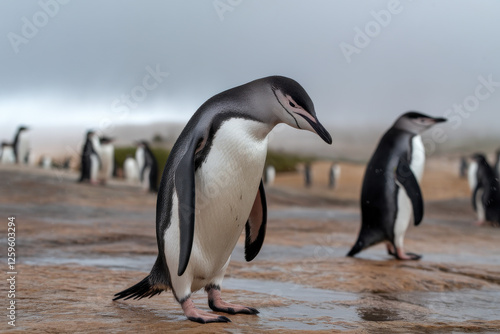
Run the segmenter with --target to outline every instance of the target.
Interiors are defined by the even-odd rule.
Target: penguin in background
[[[466,157],[462,156],[460,160],[460,164],[459,173],[460,178],[466,178],[468,174],[468,163]]]
[[[417,260],[422,257],[416,254],[403,252],[404,235],[411,221],[418,226],[422,220],[424,211],[423,200],[419,184],[423,175],[425,159],[425,149],[420,134],[437,123],[446,122],[445,118],[436,118],[412,111],[401,115],[390,129],[384,134],[368,164],[363,181],[361,199],[362,223],[358,238],[347,256],[353,256],[366,248],[383,241],[386,242],[388,253],[400,260]]]
[[[127,182],[131,183],[135,183],[139,181],[139,169],[136,160],[129,154],[124,161],[123,166],[123,168],[124,176]]]
[[[481,225],[488,222],[494,225],[500,225],[500,187],[499,182],[492,167],[488,163],[485,155],[478,153],[471,156],[472,161],[469,168],[469,184],[472,191],[472,206],[478,217],[477,225]]]
[[[319,122],[309,95],[296,81],[285,77],[273,76],[256,80],[220,93],[207,100],[194,114],[173,146],[165,167],[158,192],[156,228],[159,254],[150,274],[139,283],[115,295],[115,299],[137,299],[154,296],[165,290],[171,290],[189,320],[202,323],[231,321],[226,317],[197,309],[191,299],[191,293],[204,288],[208,295],[208,306],[215,312],[254,314],[259,313],[255,308],[223,302],[221,295],[221,285],[233,250],[243,230],[245,230],[245,257],[247,261],[253,260],[261,249],[265,236],[267,216],[267,207],[262,177],[267,151],[269,133],[278,123],[285,123],[295,128],[307,130],[316,134],[330,145],[332,141],[331,136]]]
[[[338,180],[340,179],[341,168],[340,165],[336,164],[332,164],[329,169],[329,183],[328,185],[330,189],[334,189]]]
[[[311,165],[310,163],[306,163],[304,167],[304,183],[306,188],[310,188],[312,184],[312,176]]]
[[[1,145],[2,151],[1,150],[0,162],[3,164],[14,164],[15,162],[15,155],[13,145],[7,142],[3,141]]]
[[[141,183],[144,190],[151,192],[157,192],[158,168],[158,163],[147,142],[148,141],[142,141],[138,142],[138,146],[136,152],[136,159],[138,163],[139,171],[139,178]]]
[[[81,174],[79,182],[86,182],[97,183],[97,172],[99,168],[100,160],[98,154],[94,145],[98,139],[94,131],[90,130],[86,133],[86,137],[84,145],[82,149],[81,160]]]
[[[276,170],[274,166],[270,165],[265,168],[264,177],[264,183],[267,185],[273,185],[275,180],[276,174]]]
[[[99,155],[101,163],[99,173],[99,178],[102,184],[106,184],[109,179],[111,179],[113,175],[115,158],[114,157],[114,147],[113,143],[114,139],[104,136],[99,138],[100,149],[99,150]]]
[[[16,164],[28,164],[29,152],[30,147],[29,138],[27,133],[29,128],[25,126],[20,126],[17,131],[14,138],[13,144],[15,159]]]

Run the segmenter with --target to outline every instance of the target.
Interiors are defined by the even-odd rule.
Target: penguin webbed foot
[[[188,320],[204,324],[210,323],[223,322],[223,323],[227,322],[231,322],[231,320],[224,316],[213,314],[197,309],[194,304],[190,298],[189,298],[181,303],[184,313]]]
[[[420,260],[422,257],[422,255],[420,255],[413,253],[410,252],[406,253],[403,250],[397,249],[395,254],[390,254],[393,255],[398,260],[414,260],[412,261]]]
[[[217,289],[213,288],[208,291],[208,302],[209,306],[213,311],[218,312],[222,312],[230,314],[258,314],[259,312],[258,310],[252,307],[248,307],[241,305],[233,304],[226,302],[221,299],[221,292]]]

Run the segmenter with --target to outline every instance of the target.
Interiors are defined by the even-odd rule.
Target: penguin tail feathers
[[[133,286],[118,293],[114,295],[113,301],[121,299],[127,300],[132,298],[133,300],[140,299],[147,297],[150,298],[161,293],[163,291],[167,289],[163,286],[159,286],[158,284],[151,284],[151,275],[149,275],[141,281]]]
[[[346,256],[351,257],[353,257],[358,253],[364,249],[364,245],[363,241],[362,241],[358,239],[358,240]]]

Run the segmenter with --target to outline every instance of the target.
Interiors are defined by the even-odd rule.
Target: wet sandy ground
[[[125,332],[244,333],[274,332],[421,333],[500,332],[500,229],[472,226],[475,217],[470,207],[466,181],[458,179],[446,160],[429,161],[423,183],[426,211],[423,223],[417,228],[411,227],[406,238],[407,250],[425,255],[420,262],[399,262],[388,257],[382,244],[367,250],[354,259],[344,257],[355,239],[359,228],[359,213],[357,200],[364,167],[342,164],[342,177],[334,191],[326,188],[327,163],[318,163],[313,169],[315,183],[311,189],[303,190],[301,176],[293,173],[279,176],[275,185],[266,189],[270,209],[266,240],[260,254],[249,264],[243,260],[243,237],[234,252],[223,287],[223,296],[226,300],[258,308],[261,312],[258,316],[230,315],[231,323],[200,325],[186,320],[180,307],[169,292],[147,300],[111,302],[113,294],[137,282],[147,274],[157,256],[154,224],[156,196],[143,193],[136,187],[115,180],[105,187],[76,184],[77,174],[0,166],[0,220],[15,214],[17,230],[17,331],[25,333],[121,333]],[[205,292],[194,293],[195,304],[208,311]],[[0,244],[5,253],[6,240],[2,237]],[[4,320],[0,330],[11,329]],[[1,263],[6,272],[5,255]]]

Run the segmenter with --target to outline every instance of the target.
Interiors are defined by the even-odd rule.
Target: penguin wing
[[[423,218],[424,209],[423,200],[419,184],[410,167],[407,161],[403,159],[400,159],[398,166],[396,170],[396,177],[399,182],[404,188],[412,204],[414,217],[414,223],[416,226],[419,225]]]
[[[178,198],[180,241],[179,259],[178,276],[182,276],[187,267],[190,258],[194,236],[195,222],[195,166],[194,157],[199,140],[194,135],[189,143],[186,151],[179,163],[175,172],[175,187]]]
[[[477,199],[476,199],[478,195],[478,190],[479,192],[480,187],[479,183],[476,183],[476,184],[473,191],[472,196],[472,205],[475,212],[477,212]]]
[[[267,218],[267,206],[264,188],[262,180],[261,180],[257,194],[249,217],[245,227],[246,236],[245,241],[245,258],[248,262],[254,259],[260,251],[265,237]]]

